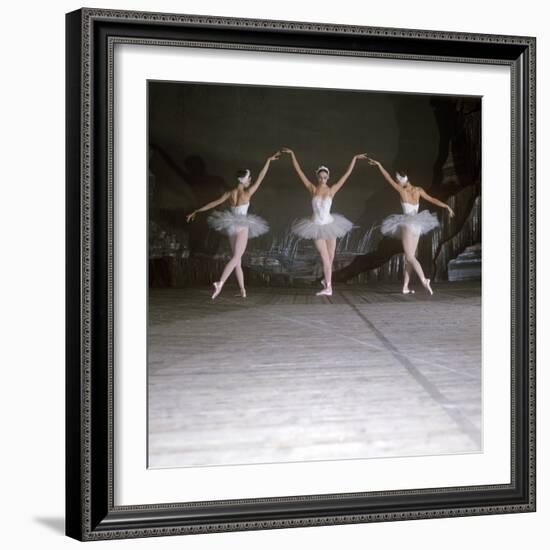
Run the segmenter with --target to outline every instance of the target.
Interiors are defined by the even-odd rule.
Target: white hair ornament
[[[404,186],[408,181],[408,177],[406,174],[402,175],[398,172],[396,174],[396,178],[398,181],[400,185]]]
[[[251,173],[249,169],[246,169],[246,173],[245,175],[238,178],[238,181],[243,184],[244,184],[250,175]]]
[[[326,171],[328,176],[330,173],[329,168],[324,165],[320,165],[316,170],[315,173],[317,174],[321,171]]]

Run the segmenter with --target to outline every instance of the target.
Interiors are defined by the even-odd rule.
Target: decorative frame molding
[[[92,540],[386,521],[534,511],[536,503],[535,410],[535,162],[536,40],[532,37],[478,34],[190,15],[184,15],[84,8],[67,14],[66,59],[67,66],[66,295],[67,299],[66,326],[66,535],[82,540]],[[512,358],[512,425],[511,484],[502,485],[271,498],[124,506],[113,505],[113,194],[113,50],[116,43],[139,43],[144,45],[242,49],[261,51],[508,65],[512,76]]]

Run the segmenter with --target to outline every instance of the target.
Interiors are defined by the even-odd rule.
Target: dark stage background
[[[364,152],[381,161],[392,174],[397,167],[405,167],[413,184],[422,186],[432,195],[448,202],[455,209],[456,218],[450,221],[445,211],[421,200],[421,209],[437,211],[442,227],[421,239],[418,255],[427,273],[437,280],[479,279],[481,271],[481,98],[337,90],[159,82],[149,82],[149,281],[151,287],[201,285],[217,279],[229,252],[226,238],[209,229],[206,220],[208,213],[200,213],[192,224],[187,224],[184,215],[219,196],[234,179],[237,169],[249,168],[255,178],[267,157],[285,145],[293,149],[305,173],[314,181],[314,169],[322,163],[331,169],[330,185],[344,172],[354,154]],[[287,154],[272,164],[265,180],[251,201],[250,211],[269,221],[270,233],[250,241],[243,262],[247,284],[308,285],[320,275],[318,258],[310,241],[298,241],[288,230],[294,218],[311,215],[310,197],[295,172]],[[399,196],[366,161],[359,161],[349,180],[334,199],[332,210],[342,214],[357,225],[349,235],[338,242],[334,281],[398,280],[402,273],[401,243],[397,240],[382,238],[378,226],[386,215],[400,212]]]

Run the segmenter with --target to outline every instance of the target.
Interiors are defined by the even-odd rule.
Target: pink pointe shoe
[[[316,293],[316,296],[332,296],[332,289],[330,285],[325,285],[325,288],[322,290]]]
[[[403,288],[402,293],[405,294],[415,294],[415,291],[411,289],[406,288],[408,289]]]
[[[433,292],[430,285],[430,279],[426,279],[423,281],[423,285],[430,294],[431,295],[433,295]]]
[[[214,282],[213,285],[215,289],[213,294],[211,298],[214,299],[218,296],[222,289],[223,285],[223,283],[219,282]]]
[[[247,297],[246,292],[245,288],[241,289],[239,294],[235,294],[236,297],[240,297],[245,298]]]

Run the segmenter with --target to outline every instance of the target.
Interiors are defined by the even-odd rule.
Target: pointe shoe
[[[214,299],[218,296],[222,289],[223,285],[223,283],[219,282],[214,282],[213,285],[215,289],[213,294],[211,298]]]
[[[240,297],[245,298],[247,297],[246,292],[245,288],[241,289],[239,294],[235,294],[236,297]]]
[[[332,296],[332,289],[330,285],[328,286],[324,286],[326,287],[322,290],[316,293],[316,296]]]
[[[429,280],[428,278],[424,280],[423,285],[430,294],[431,295],[433,295],[433,292],[430,285],[430,278]]]
[[[411,289],[403,289],[402,292],[404,294],[415,294],[415,291]]]

